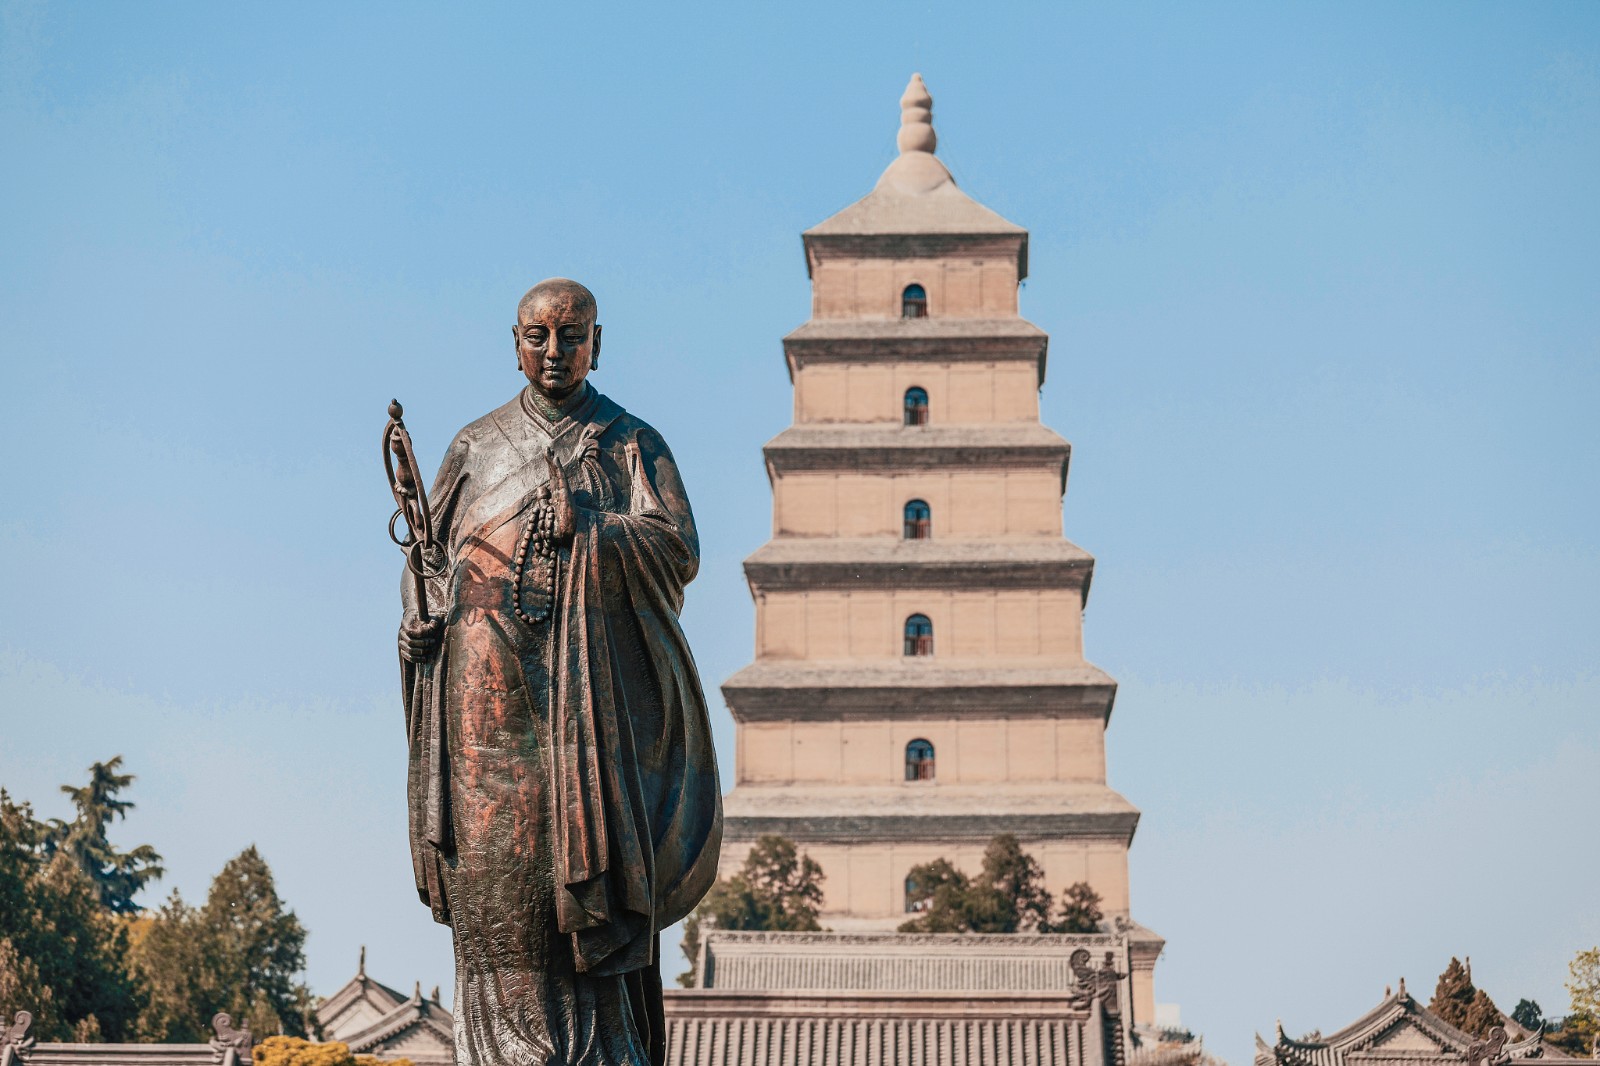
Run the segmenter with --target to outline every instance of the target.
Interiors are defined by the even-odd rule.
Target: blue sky
[[[1033,233],[1023,312],[1053,336],[1044,417],[1075,444],[1065,526],[1099,561],[1086,624],[1089,654],[1123,683],[1109,732],[1111,783],[1145,811],[1132,856],[1135,915],[1169,939],[1156,991],[1231,1062],[1247,1061],[1251,1031],[1342,1026],[1402,975],[1423,995],[1453,953],[1507,1009],[1525,995],[1560,1013],[1566,960],[1600,940],[1600,727],[1600,428],[1600,8],[1591,4],[647,5],[44,5],[0,2],[0,370],[0,784],[58,815],[57,786],[119,751],[140,778],[121,841],[155,843],[171,869],[162,886],[196,898],[229,855],[257,842],[311,933],[309,980],[326,994],[352,973],[359,943],[390,983],[449,983],[449,940],[414,900],[404,842],[402,740],[393,644],[398,559],[381,532],[390,507],[377,456],[385,403],[399,395],[427,466],[457,428],[517,388],[506,328],[522,290],[552,273],[583,278],[601,298],[608,360],[594,383],[660,427],[680,459],[705,543],[684,621],[711,688],[750,659],[753,619],[738,563],[769,535],[769,495],[758,449],[790,416],[779,338],[809,313],[799,232],[865,193],[892,156],[899,95],[912,69],[928,79],[942,155],[966,190]],[[729,773],[731,721],[714,711]]]

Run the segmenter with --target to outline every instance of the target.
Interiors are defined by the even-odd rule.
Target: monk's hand
[[[423,663],[431,660],[437,651],[444,622],[441,618],[434,618],[426,622],[413,619],[403,623],[399,631],[398,644],[401,657],[411,663]]]
[[[575,528],[575,515],[570,486],[552,447],[546,450],[546,459],[549,472],[550,505],[553,515],[553,527],[550,538],[556,543],[564,543],[572,538]]]

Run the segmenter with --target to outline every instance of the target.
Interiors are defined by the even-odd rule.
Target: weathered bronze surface
[[[585,382],[601,351],[594,297],[577,282],[554,279],[536,285],[520,302],[514,335],[518,364],[530,383],[517,397],[462,430],[449,447],[430,494],[405,483],[414,466],[397,403],[384,439],[395,496],[410,530],[400,643],[410,754],[409,792],[411,847],[419,895],[455,939],[455,1059],[463,1066],[664,1063],[659,931],[688,914],[714,880],[721,835],[720,792],[704,694],[678,619],[684,588],[698,569],[698,542],[692,514],[670,451],[658,433]]]

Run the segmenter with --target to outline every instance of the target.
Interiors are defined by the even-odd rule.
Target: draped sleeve
[[[692,513],[672,454],[654,430],[629,416],[614,424],[601,442],[608,475],[617,481],[617,511],[581,508],[563,566],[552,707],[558,928],[572,935],[578,969],[593,973],[620,973],[650,964],[654,932],[686,916],[715,879],[722,824],[720,794],[705,697],[679,618],[685,586],[698,570],[699,548]]]

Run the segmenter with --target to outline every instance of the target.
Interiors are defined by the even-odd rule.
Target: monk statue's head
[[[537,284],[522,297],[518,307],[518,320],[513,329],[518,364],[534,389],[552,401],[562,401],[581,387],[588,373],[597,368],[601,345],[601,327],[597,322],[597,303],[592,293],[580,283],[564,278],[551,278]]]

